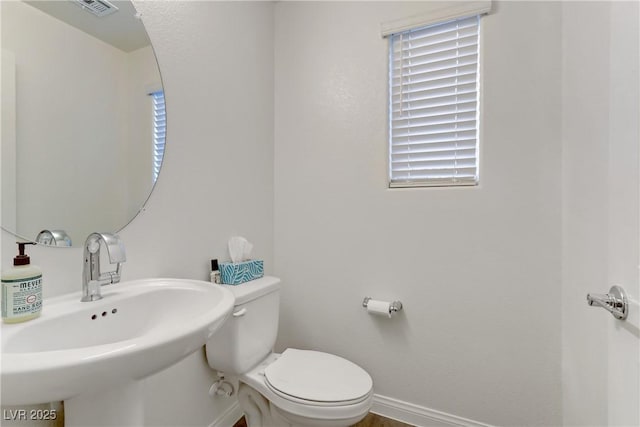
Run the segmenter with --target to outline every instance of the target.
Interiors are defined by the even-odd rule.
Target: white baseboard
[[[457,416],[377,394],[374,397],[371,412],[379,415],[415,426],[422,427],[492,427],[491,425]],[[212,423],[208,427],[231,427],[242,417],[243,413],[237,401],[234,401],[231,406]]]
[[[453,426],[460,427],[493,427],[487,424],[413,404],[377,394],[374,397],[371,412],[389,418],[419,427],[449,427]]]
[[[237,401],[235,398],[231,406],[215,420],[208,427],[231,427],[243,416],[243,412],[240,407]]]

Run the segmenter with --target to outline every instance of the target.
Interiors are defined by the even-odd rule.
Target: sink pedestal
[[[126,384],[108,388],[97,392],[89,392],[64,401],[65,421],[65,427],[95,427],[100,426],[139,427],[144,425],[144,415],[142,397],[142,386],[141,381],[134,381]]]

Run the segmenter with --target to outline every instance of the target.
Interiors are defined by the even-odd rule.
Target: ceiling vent
[[[118,11],[118,8],[107,0],[71,0],[76,4],[88,11],[99,17],[103,17],[109,15]]]

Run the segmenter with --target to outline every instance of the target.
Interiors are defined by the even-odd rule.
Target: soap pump
[[[42,273],[40,268],[34,265],[30,264],[30,258],[25,252],[25,245],[36,244],[33,242],[17,242],[19,249],[19,253],[13,260],[13,267],[2,272],[1,277],[1,290],[2,294],[1,309],[2,318],[5,323],[16,323],[25,321],[36,318],[40,315],[42,307]]]

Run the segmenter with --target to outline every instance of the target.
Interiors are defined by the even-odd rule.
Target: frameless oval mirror
[[[2,83],[2,144],[1,148],[2,194],[2,228],[25,239],[61,246],[82,244],[87,236],[94,231],[118,232],[137,215],[152,191],[163,158],[165,126],[164,97],[160,74],[152,47],[143,25],[130,1],[81,0],[47,1],[1,1]],[[56,234],[65,237],[56,243]]]

